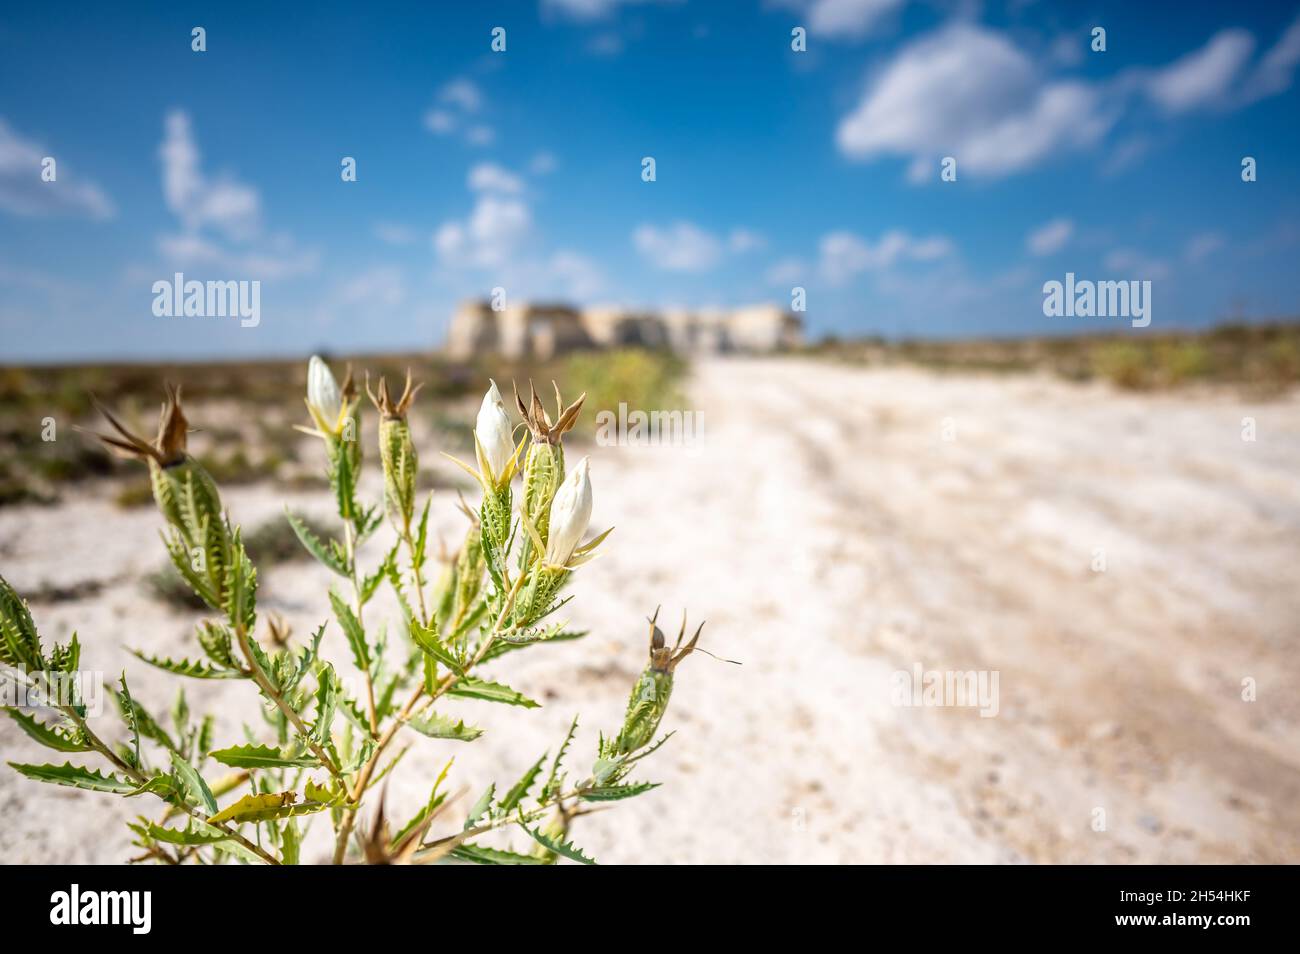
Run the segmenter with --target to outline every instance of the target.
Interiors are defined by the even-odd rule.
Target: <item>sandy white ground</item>
[[[779,360],[709,362],[697,368],[691,391],[705,431],[696,448],[593,448],[594,527],[617,526],[600,559],[580,573],[568,617],[593,634],[585,641],[532,649],[498,662],[493,675],[546,703],[531,712],[465,701],[455,707],[489,731],[470,747],[415,738],[390,782],[393,816],[413,813],[449,754],[461,812],[491,778],[507,785],[581,714],[573,764],[589,761],[598,729],[615,728],[646,648],[643,618],[655,605],[709,620],[703,645],[743,667],[697,657],[683,664],[666,726],[679,732],[644,768],[663,788],[580,822],[574,838],[601,862],[1279,862],[1300,860],[1300,435],[1300,400],[1252,404],[1222,393],[1134,396],[1037,377],[937,376],[914,370],[875,371]],[[104,587],[83,599],[32,606],[48,640],[79,630],[87,662],[115,674],[125,667],[137,698],[165,713],[179,680],[146,667],[122,647],[193,656],[192,622],[145,595],[138,578],[160,564],[153,510],[120,511],[104,495],[56,508],[23,507],[0,510],[0,566],[20,590],[93,579]],[[116,862],[130,853],[124,820],[147,803],[40,785],[0,771],[0,861]],[[929,670],[998,670],[998,716],[971,709],[895,706],[890,675],[918,664]],[[259,601],[306,633],[322,620],[323,571],[306,562],[268,569]],[[244,684],[186,681],[192,707],[220,713],[219,738],[240,741],[240,722],[257,720],[252,690]],[[236,519],[251,525],[289,505],[328,518],[324,494],[288,494],[262,484],[225,493]],[[0,728],[5,759],[49,760],[7,721]],[[451,543],[463,530],[450,493],[435,496],[436,523]],[[1244,416],[1256,418],[1258,441],[1241,440]],[[322,858],[327,824],[320,822],[310,856]],[[1242,701],[1242,679],[1256,681],[1257,701]],[[327,650],[347,658],[335,626]],[[1105,549],[1106,572],[1092,571],[1096,548]]]

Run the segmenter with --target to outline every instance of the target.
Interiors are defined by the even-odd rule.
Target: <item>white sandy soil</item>
[[[645,615],[662,603],[666,618],[708,619],[702,645],[741,667],[697,655],[682,664],[666,726],[678,732],[640,773],[663,787],[576,823],[574,840],[601,862],[1296,862],[1300,846],[1300,399],[1250,403],[1225,392],[1131,395],[1039,377],[939,376],[916,370],[865,370],[792,360],[719,360],[698,365],[690,389],[705,432],[695,448],[591,447],[596,529],[617,525],[600,558],[579,573],[566,614],[589,638],[510,655],[489,672],[545,704],[533,711],[462,701],[450,707],[488,730],[471,746],[410,736],[411,749],[389,780],[390,814],[400,822],[418,807],[446,759],[455,754],[451,788],[462,794],[443,824],[450,832],[489,780],[507,786],[580,715],[573,771],[588,768],[598,731],[615,729],[645,653]],[[196,656],[193,622],[147,594],[140,579],[162,562],[155,511],[114,507],[105,487],[61,506],[0,509],[0,568],[20,591],[95,582],[99,592],[31,606],[47,642],[80,632],[84,664],[127,675],[137,699],[164,715],[181,680],[148,667],[125,650]],[[37,784],[0,770],[0,862],[118,862],[132,855],[124,820],[157,804]],[[923,669],[998,672],[997,710],[896,706],[891,673]],[[259,604],[284,615],[303,637],[324,619],[327,572],[306,561],[266,569]],[[234,745],[258,718],[251,685],[184,680],[192,708],[218,713],[218,739]],[[253,526],[289,506],[329,519],[325,492],[285,492],[265,483],[224,493],[235,519]],[[62,761],[4,721],[0,751],[10,761]],[[435,524],[450,545],[464,532],[452,492],[435,494]],[[328,822],[316,822],[307,856],[327,859]],[[348,656],[336,626],[329,627],[326,651],[341,664]],[[387,528],[363,555],[374,564],[388,544]],[[1242,441],[1242,418],[1255,418],[1258,440]],[[369,615],[394,618],[387,595]],[[1256,701],[1242,700],[1244,679],[1254,680]]]

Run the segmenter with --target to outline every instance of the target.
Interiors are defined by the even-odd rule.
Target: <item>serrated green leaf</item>
[[[210,814],[217,813],[218,807],[215,798],[208,786],[196,769],[187,761],[172,751],[171,758],[174,771],[188,800],[201,807]]]
[[[133,654],[143,661],[157,668],[179,675],[204,679],[226,679],[245,678],[244,673],[236,670],[221,669],[200,661],[192,661],[188,659],[174,660],[162,657],[156,657],[148,655],[139,650],[130,650]]]
[[[440,788],[448,773],[455,759],[449,759],[432,786],[430,797],[425,804],[391,840],[390,844],[395,847],[401,844],[409,834],[421,826],[445,802],[446,796],[440,793]]]
[[[318,687],[316,695],[317,711],[316,720],[310,731],[310,740],[319,745],[324,745],[330,738],[332,725],[336,710],[336,677],[332,666],[326,663],[317,673]]]
[[[520,706],[527,708],[540,708],[540,704],[530,699],[513,689],[505,685],[472,677],[465,677],[458,680],[448,691],[449,695]]]
[[[152,715],[125,692],[113,691],[110,686],[110,691],[129,729],[162,745],[169,750],[178,750],[178,746]],[[125,678],[122,684],[125,688]]]
[[[464,671],[462,662],[442,641],[434,627],[425,627],[416,620],[412,620],[410,627],[411,636],[421,650],[436,660],[457,675],[463,675]]]
[[[564,757],[574,737],[578,724],[578,718],[575,716],[553,763],[546,783],[539,796],[539,801],[544,804],[548,802],[560,792],[564,776],[560,773]]]
[[[521,822],[520,827],[542,846],[559,855],[587,865],[593,865],[598,864],[595,860],[584,854],[570,841],[563,841],[557,838],[552,838],[541,831],[540,827],[533,829]]]
[[[546,860],[535,856],[524,855],[508,851],[470,843],[463,843],[450,851],[450,857],[463,861],[483,865],[547,865]]]
[[[410,717],[407,722],[414,730],[426,736],[433,738],[470,742],[482,735],[483,730],[476,726],[468,725],[462,720],[458,720],[432,712],[427,712],[421,715]]]
[[[573,631],[565,630],[555,627],[552,635],[544,635],[540,638],[516,642],[505,640],[495,640],[484,655],[482,662],[487,662],[500,657],[508,653],[520,650],[535,645],[558,643],[581,639],[587,635],[589,631]]]
[[[464,825],[463,830],[468,830],[476,826],[479,820],[490,811],[495,794],[495,783],[490,783],[486,790],[471,808]]]
[[[320,563],[340,576],[350,578],[350,569],[336,557],[335,553],[322,541],[313,532],[304,521],[286,508],[285,513],[286,519],[304,548]]]
[[[628,784],[598,786],[582,791],[580,797],[586,801],[614,801],[633,797],[658,787],[660,783],[630,783]]]
[[[280,749],[261,744],[248,744],[210,752],[210,758],[230,767],[257,769],[282,768],[318,768],[322,765],[315,756],[308,753],[300,755],[287,754]]]
[[[71,753],[89,751],[94,748],[90,744],[77,741],[58,728],[41,723],[33,716],[15,707],[4,707],[6,711],[26,734],[41,744],[58,751]]]
[[[546,758],[545,752],[523,775],[519,780],[506,794],[502,799],[500,805],[501,811],[505,813],[512,812],[523,800],[539,774]]]
[[[223,832],[206,824],[198,823],[186,829],[169,828],[151,822],[136,829],[156,841],[172,844],[195,846],[204,846],[231,838],[231,834]]]
[[[370,649],[366,641],[362,626],[352,609],[335,591],[330,590],[329,597],[334,613],[347,639],[356,667],[363,672],[369,672],[371,667]]]
[[[136,787],[135,783],[112,775],[104,775],[97,771],[69,763],[59,766],[49,764],[39,765],[8,762],[10,766],[26,777],[34,780],[95,791],[111,792],[124,795],[133,792]]]

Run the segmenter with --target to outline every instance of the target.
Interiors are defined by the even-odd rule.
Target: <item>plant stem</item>
[[[364,629],[361,590],[356,567],[356,541],[354,528],[351,520],[344,519],[346,553],[354,595],[356,617],[364,635]],[[367,696],[367,708],[371,734],[376,734],[378,730],[378,723],[373,681],[371,673],[368,668],[364,673]]]
[[[149,780],[144,774],[118,757],[89,727],[84,718],[72,706],[64,706],[61,710],[74,721],[90,744],[107,759],[114,767],[123,772],[138,784],[144,784]],[[280,865],[279,860],[237,832],[227,828],[224,823],[213,824],[207,821],[206,817],[191,806],[182,802],[179,806],[182,811],[194,818],[224,833],[247,849],[253,852],[270,865]]]
[[[349,802],[358,803],[366,788],[380,756],[400,728],[404,725],[425,692],[425,684],[421,681],[399,713],[379,738],[374,752],[362,768],[357,781],[349,798]],[[480,662],[500,631],[514,606],[515,599],[526,577],[521,573],[509,592],[491,631],[481,644],[474,657],[463,669],[466,674]],[[345,856],[347,841],[355,822],[356,806],[345,811],[336,842],[333,864],[341,864]],[[452,671],[441,681],[431,695],[427,704],[431,704],[448,691],[462,677]]]
[[[274,702],[279,710],[286,716],[310,751],[316,756],[333,776],[341,778],[341,771],[321,745],[314,742],[300,716],[274,686],[267,675],[261,668],[252,652],[248,635],[242,625],[235,628],[240,648],[248,664],[250,673],[265,696]]]

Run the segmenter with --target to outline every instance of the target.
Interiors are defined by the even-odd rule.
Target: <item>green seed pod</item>
[[[414,515],[418,459],[411,437],[409,425],[405,418],[393,418],[383,418],[380,423],[379,436],[382,466],[384,475],[386,508],[395,525],[408,534]]]
[[[530,445],[525,462],[522,506],[529,520],[537,532],[544,549],[547,540],[551,504],[564,476],[564,458],[562,444],[536,443]],[[525,535],[520,557],[520,567],[525,570],[531,562],[540,558],[542,554],[537,552],[530,535]]]
[[[167,544],[179,571],[212,607],[222,608],[226,583],[226,571],[231,551],[230,532],[222,512],[219,491],[207,471],[186,452],[188,425],[181,406],[180,387],[168,388],[156,438],[151,443],[131,433],[104,407],[94,402],[117,434],[98,436],[101,441],[120,454],[148,463],[154,497],[165,520],[175,531],[175,537]]]
[[[36,627],[26,604],[1,575],[0,577],[0,662],[13,667],[31,670],[39,670],[44,668],[42,651]]]
[[[467,532],[456,562],[454,573],[455,585],[454,618],[458,623],[469,610],[481,590],[485,566],[480,528],[476,525],[472,525]]]
[[[513,619],[514,626],[525,627],[535,623],[550,606],[559,591],[570,575],[570,571],[562,567],[546,565],[537,565],[528,581],[523,587],[517,599]]]
[[[507,485],[485,492],[480,510],[480,518],[486,542],[504,555],[504,550],[509,534],[513,502],[511,487]]]
[[[690,642],[682,646],[686,625],[685,616],[675,645],[672,650],[667,649],[664,634],[655,623],[657,612],[650,622],[650,663],[638,678],[630,696],[624,724],[608,755],[617,756],[631,754],[651,742],[667,709],[672,692],[675,667],[695,649],[703,624],[697,630]]]
[[[379,439],[382,466],[385,480],[385,494],[386,508],[391,520],[404,534],[409,537],[415,504],[415,485],[418,463],[406,416],[421,385],[412,387],[411,374],[408,368],[404,389],[400,397],[394,400],[387,388],[386,379],[380,378],[377,396],[369,391],[369,385],[367,380],[367,392],[381,415]]]
[[[205,469],[194,459],[186,455],[175,463],[163,465],[152,459],[148,460],[155,499],[164,518],[176,531],[185,550],[184,557],[193,572],[206,580],[217,606],[221,605],[226,583],[226,569],[230,552],[229,528],[222,512],[220,496],[215,483]]]

